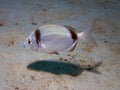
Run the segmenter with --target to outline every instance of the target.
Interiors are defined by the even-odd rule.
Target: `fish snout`
[[[24,41],[23,46],[25,48],[27,48],[26,43]]]

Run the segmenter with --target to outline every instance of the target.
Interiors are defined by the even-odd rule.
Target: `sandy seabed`
[[[98,0],[94,1],[88,0],[0,0],[0,90],[119,90],[120,88],[120,0]],[[92,36],[94,37],[97,43],[98,47],[91,47],[87,45],[82,41],[79,41],[74,51],[70,53],[60,53],[60,55],[56,55],[46,54],[39,52],[24,49],[22,45],[24,40],[30,33],[32,31],[42,25],[47,24],[54,24],[69,25],[75,28],[76,32],[80,32],[84,30],[91,24],[90,21],[93,20],[97,20],[93,28]]]

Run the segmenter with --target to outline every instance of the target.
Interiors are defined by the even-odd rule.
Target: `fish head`
[[[39,45],[38,44],[36,41],[36,39],[34,33],[32,32],[25,40],[23,44],[23,47],[27,49],[36,50],[37,50]]]

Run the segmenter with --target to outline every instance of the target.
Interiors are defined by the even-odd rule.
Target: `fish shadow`
[[[81,75],[79,74],[86,70],[90,72],[91,72],[95,73],[100,74],[100,72],[94,69],[99,66],[101,65],[99,64],[100,65],[96,65],[90,68],[83,68],[82,66],[78,65],[65,62],[58,61],[48,60],[44,60],[40,61],[36,61],[28,65],[27,68],[32,70],[41,71],[47,72],[57,75],[62,75],[60,74],[68,75],[76,77],[76,76]]]

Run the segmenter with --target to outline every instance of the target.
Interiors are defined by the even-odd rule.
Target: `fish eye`
[[[29,38],[27,41],[28,44],[32,44],[31,40]]]

